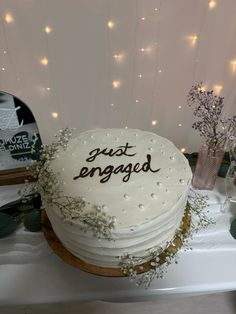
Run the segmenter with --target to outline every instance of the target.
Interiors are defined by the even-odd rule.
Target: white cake
[[[62,243],[72,254],[91,264],[107,267],[117,267],[120,261],[118,257],[126,253],[140,257],[145,256],[148,250],[158,246],[163,247],[173,238],[177,229],[180,225],[186,205],[192,174],[187,160],[181,152],[168,140],[153,133],[130,129],[100,129],[89,131],[73,136],[65,150],[61,149],[55,160],[51,161],[51,167],[63,183],[62,189],[64,195],[75,197],[81,196],[86,204],[86,211],[91,211],[94,206],[98,206],[107,214],[115,217],[115,227],[111,232],[112,241],[97,238],[90,232],[84,233],[81,229],[81,223],[76,221],[65,221],[57,206],[45,208],[55,232]]]

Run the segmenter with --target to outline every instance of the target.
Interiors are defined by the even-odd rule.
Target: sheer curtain
[[[225,115],[236,114],[236,92],[235,88],[236,62],[236,21],[235,16],[236,4],[234,0],[220,1],[196,0],[118,0],[67,0],[13,1],[2,0],[0,4],[1,15],[0,32],[0,90],[10,92],[24,101],[33,110],[44,142],[50,142],[57,131],[64,126],[75,127],[82,131],[93,128],[131,127],[152,131],[170,139],[180,148],[186,148],[187,152],[197,151],[202,143],[201,137],[190,127],[194,119],[191,109],[186,106],[186,95],[192,84],[202,81],[205,87],[225,96]]]

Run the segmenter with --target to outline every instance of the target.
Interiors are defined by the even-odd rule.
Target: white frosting
[[[84,234],[77,221],[69,222],[64,221],[58,208],[50,208],[46,209],[54,230],[65,247],[75,255],[88,262],[97,265],[115,267],[120,263],[117,257],[127,253],[133,254],[140,257],[146,255],[146,250],[158,246],[164,246],[166,242],[171,240],[180,224],[185,207],[192,174],[187,160],[179,150],[168,140],[155,134],[138,130],[124,129],[103,129],[84,132],[71,140],[66,151],[60,151],[56,159],[52,161],[51,166],[55,173],[59,173],[63,183],[63,195],[80,196],[87,202],[87,209],[91,210],[94,204],[110,215],[116,217],[116,222],[112,237],[115,241],[108,241],[103,239],[100,241],[88,232]],[[151,156],[150,166],[152,170],[160,170],[156,172],[149,171],[132,172],[128,181],[124,183],[123,179],[128,173],[112,173],[109,180],[104,183],[99,182],[106,176],[99,176],[97,169],[93,177],[87,176],[74,180],[84,166],[90,169],[94,167],[99,167],[103,170],[110,165],[116,168],[122,164],[124,165],[140,163],[139,169],[147,160],[147,155]],[[91,162],[85,160],[94,155],[89,152],[99,148],[103,150],[107,147],[106,154],[111,148],[113,153],[118,150],[118,146],[125,146],[128,142],[130,147],[126,149],[127,155],[115,156],[100,154]]]

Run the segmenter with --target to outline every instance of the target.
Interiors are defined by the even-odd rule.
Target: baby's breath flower
[[[37,180],[34,184],[31,184],[21,191],[26,201],[36,193],[42,195],[43,203],[48,206],[57,207],[60,211],[64,220],[70,223],[75,220],[79,221],[81,224],[81,229],[85,232],[89,231],[99,238],[111,239],[111,231],[114,227],[114,218],[102,211],[100,206],[95,205],[90,212],[85,212],[86,204],[81,197],[74,197],[63,195],[62,187],[63,183],[60,177],[60,173],[55,173],[50,166],[52,161],[57,157],[61,150],[66,150],[69,142],[72,137],[72,132],[68,128],[60,130],[60,134],[56,136],[56,141],[49,145],[42,145],[41,157],[39,161],[29,166],[29,170],[34,178]]]
[[[222,117],[222,113],[224,102],[224,97],[219,96],[215,95],[213,90],[209,91],[204,91],[202,87],[202,83],[192,86],[188,94],[187,102],[190,107],[194,106],[194,114],[199,120],[193,123],[192,127],[200,132],[200,136],[204,137],[206,139],[206,143],[215,150],[215,149],[220,148],[224,148],[227,144],[235,139],[236,116],[226,118]]]
[[[178,239],[182,242],[185,250],[192,249],[192,248],[188,246],[188,239],[192,234],[196,232],[201,228],[206,228],[209,224],[214,223],[212,219],[208,217],[206,209],[208,205],[208,198],[199,194],[192,190],[191,190],[188,198],[189,204],[185,212],[185,216],[189,218],[191,222],[189,228],[189,230],[184,227],[184,219],[179,228],[176,229],[176,233],[174,239],[166,244],[164,247],[160,247],[152,248],[146,251],[146,255],[141,258],[136,256],[133,256],[128,253],[124,254],[120,259],[121,261],[121,265],[124,275],[129,277],[131,281],[135,281],[136,286],[143,286],[147,289],[154,279],[162,279],[167,271],[169,264],[178,264],[178,251],[180,247],[175,240]],[[143,263],[148,263],[149,267],[149,271],[139,275],[138,272],[143,270]]]

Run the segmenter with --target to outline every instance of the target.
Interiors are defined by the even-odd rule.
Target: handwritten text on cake
[[[155,173],[161,169],[153,170],[151,166],[151,155],[147,153],[146,157],[146,161],[142,164],[138,163],[134,164],[130,163],[126,165],[122,164],[118,166],[108,165],[103,169],[100,167],[93,167],[89,169],[88,167],[82,167],[78,176],[76,176],[72,179],[76,180],[80,178],[83,178],[88,176],[93,177],[96,172],[101,178],[100,182],[103,183],[107,182],[111,177],[112,174],[125,173],[125,176],[122,178],[123,182],[128,182],[132,173],[138,173],[141,171],[146,172],[150,171]],[[136,155],[136,153],[130,153],[130,151],[134,146],[129,145],[129,143],[125,143],[127,145],[119,146],[115,149],[109,149],[107,148],[103,149],[97,148],[89,152],[89,157],[85,160],[88,162],[93,162],[99,155],[103,155],[111,157],[116,156],[123,156],[132,157]]]

